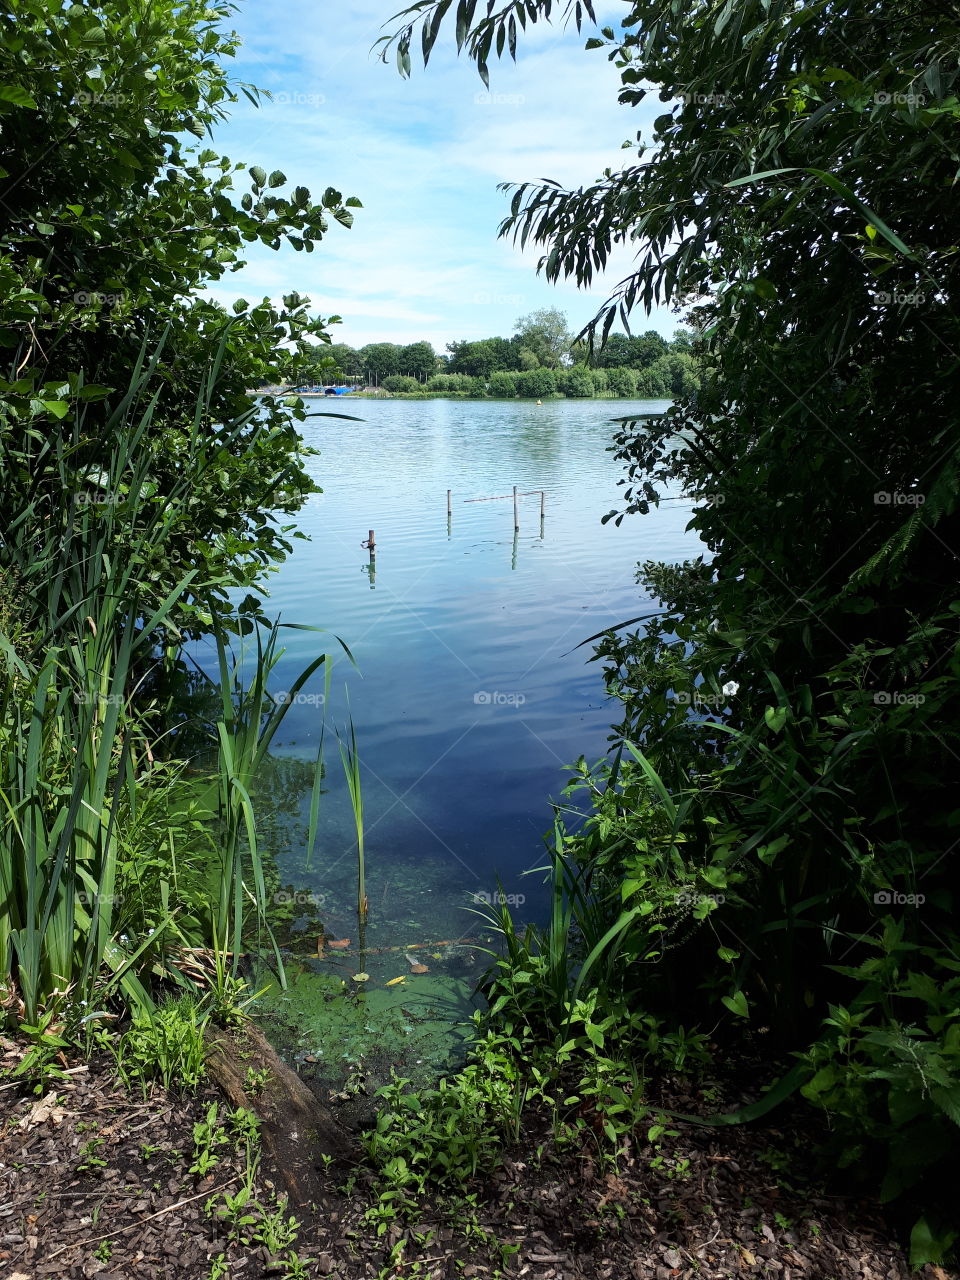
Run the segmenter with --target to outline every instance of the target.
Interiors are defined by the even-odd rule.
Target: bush
[[[386,390],[393,393],[417,392],[421,390],[421,383],[414,377],[402,375],[390,375],[382,380],[381,386]]]
[[[572,398],[591,398],[594,393],[593,381],[589,370],[582,366],[575,366],[568,370],[562,371],[558,378],[559,388],[563,393]]]
[[[538,368],[526,371],[517,375],[517,387],[519,396],[531,398],[540,398],[555,394],[557,390],[556,378],[553,371],[548,369]]]
[[[592,384],[592,394],[598,396],[606,394],[609,389],[609,380],[607,371],[604,369],[594,369],[589,371],[588,375]]]
[[[636,396],[638,376],[633,369],[626,368],[613,368],[605,371],[609,390],[614,395],[628,398]]]
[[[641,398],[662,398],[671,396],[671,390],[668,378],[668,372],[664,366],[666,361],[658,360],[644,370],[635,371],[636,385],[636,394]]]
[[[506,372],[496,372],[491,375],[488,385],[488,392],[491,396],[499,398],[512,398],[517,396],[517,375]]]
[[[461,393],[478,394],[482,393],[483,388],[480,380],[464,374],[437,374],[430,378],[426,385],[428,391],[452,393]]]

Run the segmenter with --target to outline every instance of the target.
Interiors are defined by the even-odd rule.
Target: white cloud
[[[276,297],[293,288],[310,296],[320,314],[340,313],[345,319],[335,337],[356,345],[382,340],[406,342],[426,337],[440,347],[455,338],[510,334],[517,316],[540,306],[561,306],[574,328],[584,324],[630,264],[630,250],[618,251],[616,268],[586,293],[567,283],[554,287],[535,276],[538,249],[524,253],[495,235],[509,205],[495,183],[549,177],[570,185],[594,181],[605,167],[631,160],[619,144],[656,111],[628,111],[617,103],[618,76],[602,52],[584,53],[583,38],[553,28],[533,29],[521,42],[518,65],[504,64],[492,70],[489,101],[474,68],[445,47],[407,82],[368,53],[393,7],[373,0],[318,10],[313,0],[282,0],[239,12],[236,23],[245,43],[236,64],[237,75],[272,91],[278,98],[258,111],[241,102],[215,141],[230,157],[279,169],[318,192],[329,184],[364,201],[350,232],[335,225],[314,255],[253,249],[245,270],[221,282],[214,293],[226,302],[239,295]],[[638,315],[637,324],[670,332],[676,321],[665,312],[650,322]]]

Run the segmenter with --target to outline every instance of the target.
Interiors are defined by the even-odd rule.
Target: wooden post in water
[[[452,513],[452,492],[449,488],[447,491],[447,511],[448,521],[451,517]]]
[[[517,486],[514,484],[513,489],[514,528],[515,532],[519,530],[518,500],[517,491]]]
[[[541,520],[543,520],[545,513],[545,491],[541,489],[541,508],[540,510]]]
[[[375,555],[375,537],[374,530],[370,528],[368,536],[367,546],[371,553],[371,555]]]

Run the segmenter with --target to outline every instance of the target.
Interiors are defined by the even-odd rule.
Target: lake
[[[328,698],[319,673],[290,707],[262,784],[265,829],[291,911],[292,995],[297,1059],[317,1057],[301,1028],[330,1005],[330,992],[364,990],[363,1025],[398,1007],[409,1015],[414,987],[448,1022],[462,1016],[484,958],[482,921],[468,909],[504,891],[521,919],[537,919],[546,901],[542,875],[525,874],[544,863],[544,837],[552,827],[552,805],[568,780],[564,765],[602,757],[618,707],[609,703],[586,637],[654,607],[635,584],[636,565],[647,558],[674,561],[696,555],[700,543],[686,530],[691,504],[680,498],[617,526],[600,518],[618,504],[620,469],[608,451],[616,417],[665,409],[666,401],[337,401],[334,409],[359,415],[363,422],[314,417],[304,426],[305,441],[319,452],[308,468],[323,488],[299,513],[298,529],[309,536],[270,580],[267,614],[325,629],[349,645],[357,666],[337,659]],[[364,955],[356,955],[356,833],[334,731],[356,725],[363,791],[369,921]],[[292,629],[270,688],[282,693],[316,653],[331,649],[332,637]],[[316,852],[307,859],[308,779],[324,723],[326,769]],[[330,938],[351,940],[351,948],[316,958],[317,921]],[[514,536],[512,486],[519,490],[519,532]],[[375,530],[375,567],[361,543]],[[427,964],[429,975],[410,976],[410,959]],[[422,1052],[434,1060],[446,1050],[434,1043]],[[358,968],[370,978],[355,984]]]

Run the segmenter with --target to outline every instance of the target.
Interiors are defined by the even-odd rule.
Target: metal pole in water
[[[513,490],[514,526],[514,530],[519,531],[518,499],[517,492],[517,486],[513,485]]]
[[[541,520],[545,517],[545,491],[541,489],[541,508],[540,510]]]
[[[451,500],[452,492],[449,488],[447,491],[447,512],[448,520],[451,516],[452,512],[452,505]]]

